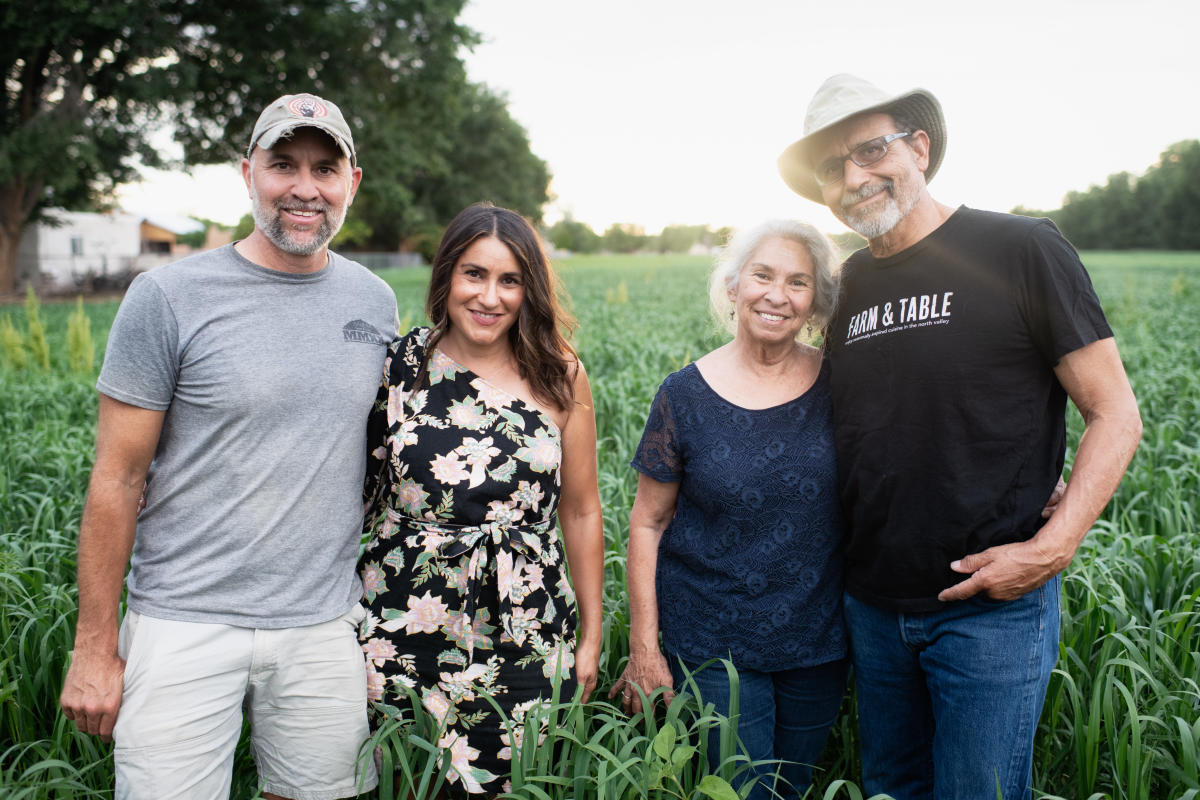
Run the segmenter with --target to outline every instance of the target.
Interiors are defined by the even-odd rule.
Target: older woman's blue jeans
[[[1043,586],[1009,603],[973,597],[930,613],[896,613],[875,608],[846,595],[844,606],[852,647],[865,790],[867,794],[886,793],[897,800],[1004,798],[1014,800],[1031,797],[1033,742],[1048,682],[1058,654],[1060,580],[1057,576]]]
[[[749,794],[749,800],[770,800],[774,798],[795,798],[803,796],[811,783],[812,767],[822,752],[830,729],[837,716],[846,686],[847,664],[844,659],[819,665],[772,672],[762,672],[745,669],[738,670],[739,690],[738,734],[750,760],[775,762],[739,774],[738,786],[756,775],[761,778]],[[699,691],[702,703],[712,703],[719,714],[728,715],[731,693],[729,677],[724,663],[717,661],[703,665],[683,663]],[[685,686],[685,674],[677,657],[667,654],[674,680],[678,690],[691,692],[691,686]],[[707,747],[710,766],[714,767],[720,762],[720,733],[715,729],[710,735]],[[776,772],[787,783],[775,781]]]

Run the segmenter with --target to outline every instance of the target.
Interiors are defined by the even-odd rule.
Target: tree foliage
[[[569,214],[546,229],[546,237],[556,249],[579,253],[591,253],[603,250],[616,253],[628,253],[639,251],[666,253],[686,253],[699,244],[707,250],[725,244],[732,231],[728,228],[711,229],[708,225],[668,225],[658,234],[648,236],[640,226],[629,223],[615,223],[600,236],[587,224],[576,220]]]
[[[197,249],[203,247],[207,239],[209,230],[213,228],[228,228],[215,220],[201,217],[192,217],[191,219],[203,226],[198,230],[176,235],[176,243]]]
[[[649,240],[641,226],[630,223],[614,223],[607,228],[602,237],[603,249],[616,253],[631,253],[645,248]]]
[[[592,253],[600,251],[602,247],[602,238],[586,223],[576,220],[572,216],[568,215],[562,219],[550,226],[546,233],[548,239],[555,249],[577,253]]]
[[[246,213],[240,219],[233,229],[232,238],[235,240],[245,239],[253,232],[255,225],[253,217],[251,213]]]
[[[669,225],[664,227],[657,238],[657,249],[661,252],[688,252],[694,245],[701,244],[711,247],[713,235],[707,225]]]
[[[339,104],[355,133],[364,179],[353,213],[371,246],[391,248],[435,230],[467,203],[486,198],[539,219],[549,177],[545,163],[531,153],[525,132],[508,115],[503,99],[467,80],[460,53],[477,38],[458,21],[464,0],[6,0],[0,4],[0,59],[7,85],[0,111],[0,292],[12,289],[16,246],[23,226],[46,207],[87,208],[104,201],[114,187],[135,177],[137,163],[165,166],[149,136],[169,123],[189,165],[233,160],[243,153],[257,114],[264,105],[285,92],[312,91]]]
[[[1147,249],[1200,250],[1200,140],[1186,140],[1171,145],[1161,155],[1159,161],[1139,177],[1126,172],[1110,175],[1104,185],[1067,193],[1062,208],[1051,211],[1035,211],[1018,206],[1013,212],[1031,216],[1046,216],[1054,220],[1066,236],[1080,249]]]
[[[374,121],[361,129],[360,162],[364,168],[364,178],[354,205],[353,217],[365,221],[370,230],[368,245],[375,250],[393,250],[403,245],[431,256],[445,224],[467,205],[483,200],[515,210],[539,223],[550,177],[546,164],[531,153],[526,133],[509,115],[503,98],[478,85],[469,84],[461,73],[435,92],[414,82],[394,90],[405,98],[380,103]]]

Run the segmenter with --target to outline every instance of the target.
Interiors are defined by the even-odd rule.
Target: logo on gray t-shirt
[[[382,345],[388,345],[387,339],[373,326],[361,319],[357,319],[347,322],[343,329],[345,341]]]

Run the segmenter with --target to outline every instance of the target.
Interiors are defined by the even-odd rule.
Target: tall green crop
[[[1113,328],[1144,417],[1145,435],[1124,482],[1064,575],[1062,635],[1058,668],[1052,680],[1034,751],[1037,797],[1200,798],[1200,627],[1200,373],[1200,254],[1090,253],[1084,256]],[[563,698],[541,747],[523,750],[514,770],[514,797],[543,798],[726,797],[716,782],[745,764],[733,749],[718,775],[710,775],[698,751],[702,733],[714,727],[731,740],[730,724],[693,700],[630,718],[603,698],[627,657],[628,611],[623,554],[636,479],[628,463],[639,441],[651,399],[663,377],[725,341],[706,317],[705,259],[666,256],[602,257],[573,258],[559,265],[580,325],[574,341],[592,383],[598,432],[598,461],[606,543],[605,618],[601,686],[587,706]],[[0,794],[33,798],[106,796],[113,784],[109,748],[75,732],[56,709],[75,612],[74,543],[94,445],[94,373],[74,373],[52,359],[49,373],[18,372],[10,362],[0,368],[0,743]],[[441,773],[436,736],[417,705],[409,724],[378,734],[394,797],[430,797]],[[859,765],[851,694],[820,765],[813,796],[858,797]],[[426,269],[383,273],[396,290],[402,319],[422,322]],[[49,302],[40,309],[52,354],[66,353],[69,306]],[[254,795],[254,768],[243,741],[235,768],[235,797]],[[101,351],[117,304],[86,304]],[[8,318],[25,327],[20,307],[0,313],[0,337]],[[1083,423],[1071,412],[1069,447],[1076,445]]]
[[[93,371],[95,362],[95,347],[92,335],[90,318],[84,310],[82,296],[77,298],[76,310],[68,317],[66,336],[69,369],[74,372],[89,374]]]
[[[42,322],[39,312],[40,305],[32,286],[28,286],[25,306],[28,330],[28,346],[34,362],[43,369],[50,369],[50,351],[46,336],[45,328]]]
[[[11,367],[19,370],[27,368],[29,361],[29,353],[25,342],[25,338],[13,323],[12,318],[6,314],[0,318],[0,352],[4,357],[4,363]]]

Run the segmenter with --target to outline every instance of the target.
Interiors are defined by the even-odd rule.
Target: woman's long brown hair
[[[477,203],[466,208],[451,221],[442,238],[434,259],[426,303],[426,313],[433,326],[426,348],[427,357],[450,326],[447,305],[454,269],[463,253],[478,239],[490,236],[505,244],[520,266],[525,294],[517,319],[508,334],[521,377],[528,382],[535,396],[563,410],[569,409],[574,398],[573,385],[576,355],[564,335],[577,325],[560,301],[561,288],[546,256],[540,239],[530,223],[518,213],[486,203]]]

